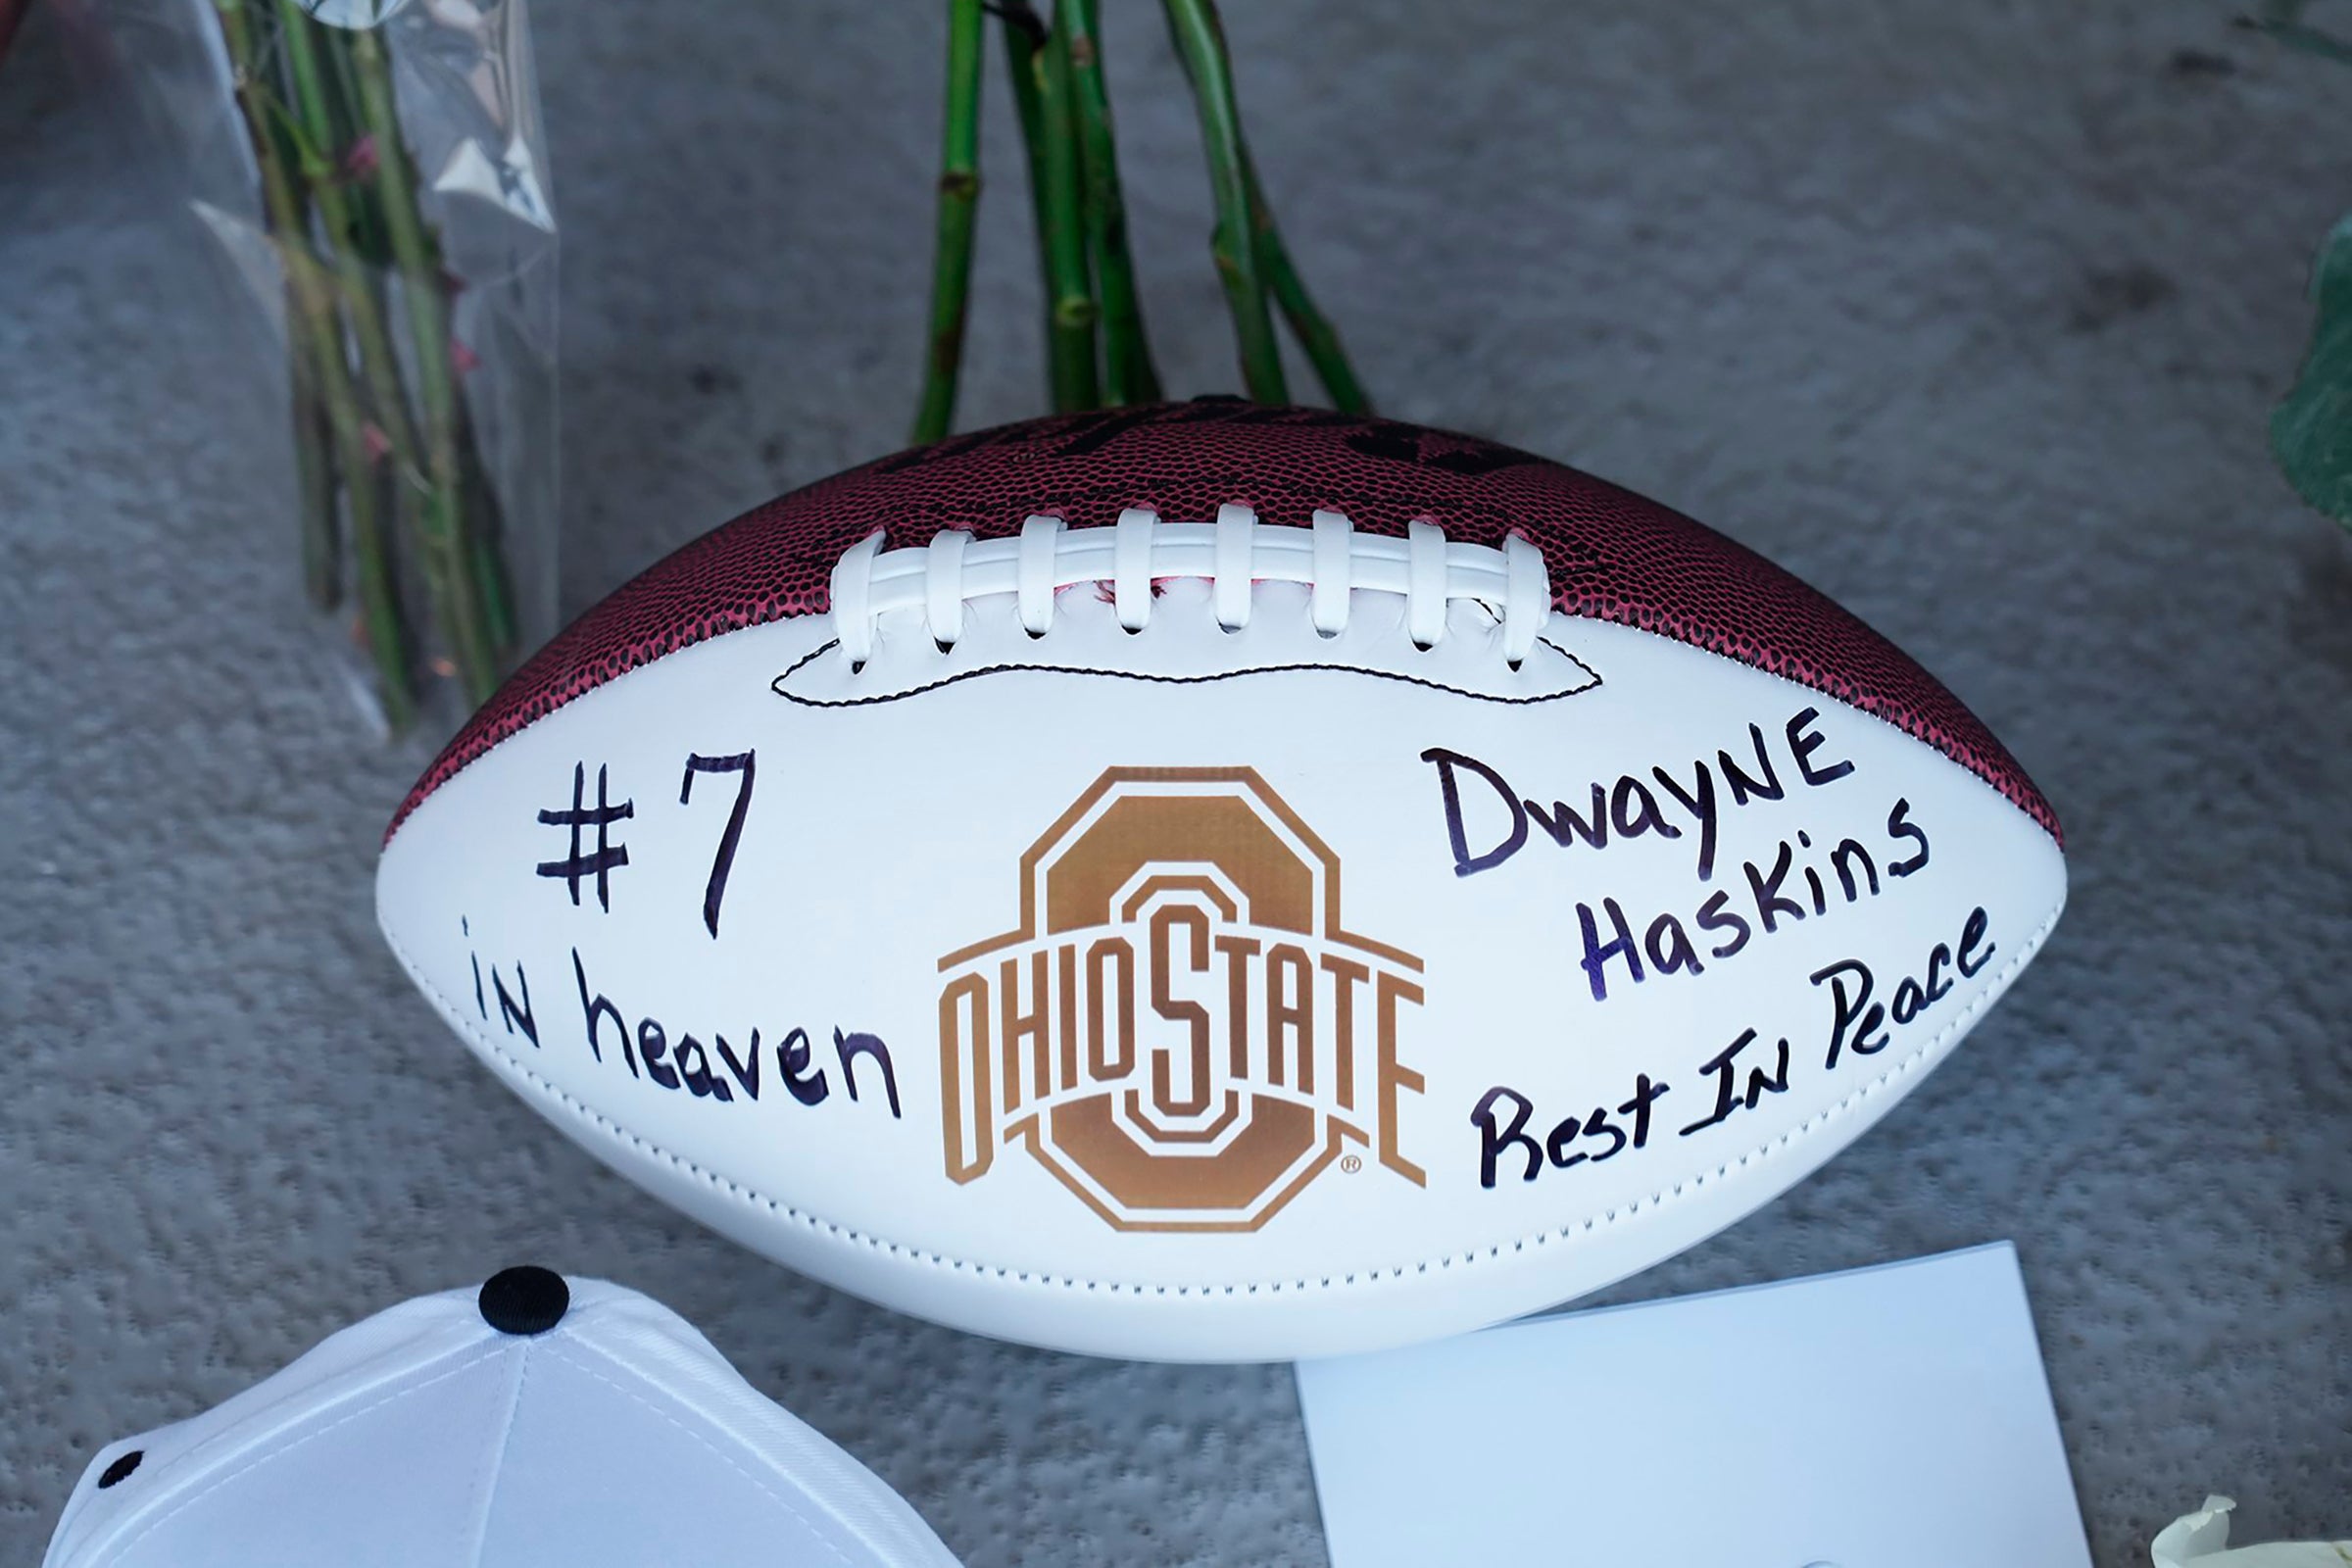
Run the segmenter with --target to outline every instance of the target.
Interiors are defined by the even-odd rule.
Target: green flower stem
[[[428,549],[442,557],[442,568],[433,578],[449,595],[442,617],[452,633],[451,650],[467,702],[477,705],[491,696],[504,672],[504,653],[484,592],[483,560],[468,517],[461,434],[463,403],[451,350],[451,331],[439,247],[425,230],[399,120],[389,65],[378,34],[363,29],[345,34],[357,77],[359,113],[375,149],[379,206],[410,326],[416,394],[422,416],[425,526]]]
[[[396,728],[405,726],[414,715],[415,694],[407,630],[398,600],[395,568],[377,510],[364,416],[345,356],[343,326],[332,290],[309,250],[308,211],[279,155],[276,133],[284,110],[270,93],[255,34],[254,15],[243,0],[213,0],[234,75],[235,91],[253,139],[266,215],[277,237],[291,301],[300,323],[296,353],[307,347],[313,389],[331,428],[355,548],[361,627],[375,666],[386,719]]]
[[[1372,406],[1349,363],[1336,328],[1315,305],[1294,264],[1262,193],[1255,170],[1245,149],[1244,164],[1254,250],[1273,296],[1304,351],[1336,409],[1352,414],[1370,414]]]
[[[1062,0],[1056,21],[1067,36],[1083,176],[1081,192],[1085,222],[1100,294],[1107,402],[1116,405],[1155,402],[1162,396],[1144,324],[1128,242],[1112,122],[1102,65],[1098,0]]]
[[[418,460],[418,443],[371,272],[354,238],[361,216],[342,183],[331,153],[337,147],[328,67],[318,46],[325,27],[310,19],[293,0],[278,0],[284,54],[293,85],[297,119],[305,131],[304,172],[318,211],[352,328],[353,341],[377,425],[390,447],[395,502],[403,521],[419,541],[422,568],[443,641],[466,689],[470,692],[494,663],[482,640],[471,566],[456,514],[457,492],[442,486]]]
[[[342,329],[329,305],[325,328],[333,337],[321,342],[321,331],[296,297],[297,286],[289,270],[285,291],[291,424],[306,591],[315,609],[332,612],[343,599],[343,536],[337,509],[338,485],[334,427],[321,400],[318,368],[322,353],[342,354]],[[291,208],[287,223],[265,211],[266,225],[277,243],[309,246],[313,232],[313,215],[305,186],[288,180]],[[267,153],[282,174],[287,147],[269,121],[252,122],[255,134],[270,138]],[[273,55],[273,28],[267,14],[256,18],[260,38],[253,46],[258,60]]]
[[[291,403],[290,432],[294,449],[306,592],[315,609],[332,612],[340,602],[342,569],[333,422],[326,409],[317,365],[321,349],[319,335],[298,295],[289,270],[286,299]],[[270,224],[280,247],[288,243],[285,232],[273,221]],[[302,244],[308,233],[306,222],[291,243]]]
[[[340,30],[326,34],[333,73],[329,102],[334,118],[334,146],[351,147],[367,136],[379,161],[397,159],[397,165],[381,167],[380,177],[355,177],[352,185],[364,254],[379,268],[389,266],[402,275],[404,304],[416,313],[405,317],[412,331],[429,330],[455,368],[448,297],[450,285],[437,231],[422,220],[418,179],[404,137],[398,134],[397,100],[391,81],[388,57],[370,34],[367,66]],[[502,545],[498,500],[479,460],[470,412],[455,373],[447,381],[460,479],[455,514],[462,519],[483,623],[483,635],[503,665],[515,650],[517,631],[511,580]],[[387,201],[398,199],[418,252],[403,261],[396,250]],[[363,69],[371,71],[390,132],[378,136],[364,108]]]
[[[505,554],[498,498],[478,450],[473,422],[461,404],[460,436],[464,501],[469,520],[476,575],[488,619],[489,636],[508,663],[518,652],[519,629],[509,564]]]
[[[1045,252],[1043,111],[1037,60],[1049,35],[1045,24],[1023,0],[1005,0],[992,8],[1000,19],[1009,80],[1027,165],[1041,263]]]
[[[1252,401],[1279,404],[1289,399],[1262,270],[1252,239],[1249,187],[1230,60],[1212,0],[1163,0],[1170,31],[1197,98],[1217,219],[1210,247],[1234,321],[1244,385]]]
[[[1047,197],[1046,145],[1041,66],[1050,29],[1024,0],[1003,0],[992,8],[1000,20],[1010,86],[1024,150],[1037,250],[1047,307],[1046,329],[1049,348],[1053,340],[1053,278],[1047,262],[1052,248]],[[1054,366],[1049,351],[1049,373]]]
[[[980,186],[978,167],[983,11],[981,0],[951,0],[945,117],[925,380],[912,439],[918,445],[942,439],[952,427],[964,335],[976,210]]]
[[[1099,314],[1089,275],[1086,220],[1083,208],[1070,33],[1064,10],[1074,0],[1059,0],[1055,24],[1039,56],[1045,174],[1046,269],[1049,285],[1049,364],[1055,408],[1064,413],[1100,407],[1095,329]]]

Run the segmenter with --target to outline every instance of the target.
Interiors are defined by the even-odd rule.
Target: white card
[[[1299,1363],[1297,1374],[1333,1568],[1412,1568],[1477,1562],[1625,1568],[2088,1568],[2090,1560],[2013,1247],[2006,1243],[1839,1274],[1525,1322],[1402,1351]]]

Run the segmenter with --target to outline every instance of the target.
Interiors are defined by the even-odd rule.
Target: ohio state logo
[[[1397,1148],[1397,1096],[1423,1090],[1423,1076],[1398,1058],[1404,1009],[1422,1003],[1419,958],[1342,928],[1339,858],[1253,771],[1246,768],[1110,768],[1021,858],[1021,928],[943,957],[939,1010],[946,1171],[959,1185],[980,1178],[1014,1141],[1114,1228],[1139,1231],[1254,1231],[1354,1144],[1417,1186],[1426,1176]]]

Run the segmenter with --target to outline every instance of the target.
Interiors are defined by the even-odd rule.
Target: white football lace
[[[966,602],[984,595],[1014,594],[1021,625],[1035,638],[1051,627],[1056,591],[1108,580],[1118,621],[1129,633],[1143,631],[1152,614],[1155,579],[1208,578],[1218,624],[1239,632],[1252,616],[1252,585],[1259,580],[1308,584],[1312,624],[1326,638],[1346,631],[1353,591],[1400,594],[1406,599],[1406,627],[1417,648],[1432,649],[1443,639],[1451,601],[1474,600],[1500,620],[1504,657],[1515,671],[1533,649],[1551,607],[1552,592],[1541,550],[1515,533],[1500,548],[1450,542],[1437,523],[1414,519],[1403,538],[1357,533],[1344,514],[1318,509],[1309,528],[1259,524],[1251,508],[1222,505],[1213,523],[1165,522],[1150,510],[1127,508],[1112,526],[1070,529],[1056,516],[1029,515],[1017,537],[980,541],[962,530],[940,530],[924,547],[883,551],[880,529],[846,551],[830,577],[835,633],[854,672],[870,658],[879,615],[918,608],[943,651],[961,638]]]

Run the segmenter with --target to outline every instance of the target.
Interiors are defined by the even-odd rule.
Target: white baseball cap
[[[755,1391],[696,1330],[667,1308],[616,1285],[524,1267],[505,1270],[480,1287],[415,1298],[333,1335],[284,1369],[203,1415],[102,1449],[68,1500],[44,1568],[953,1568],[955,1559],[910,1506],[843,1450]]]

